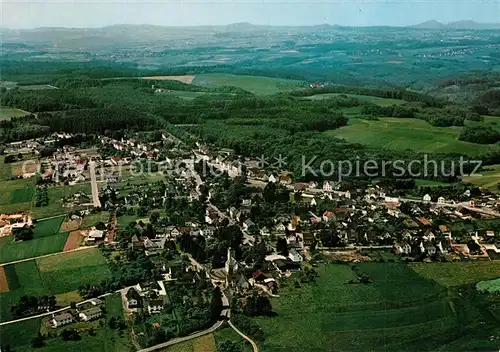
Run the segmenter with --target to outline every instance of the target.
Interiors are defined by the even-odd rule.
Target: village
[[[258,158],[239,157],[232,149],[214,147],[197,142],[188,145],[167,131],[150,137],[136,134],[116,139],[100,135],[81,149],[70,144],[77,136],[56,133],[46,139],[11,143],[8,153],[15,156],[13,162],[29,161],[29,172],[18,174],[17,179],[36,179],[36,203],[40,192],[60,184],[80,189],[57,200],[70,221],[81,224],[71,229],[75,239],[70,251],[98,247],[112,265],[121,266],[125,256],[145,274],[128,278],[122,273],[119,281],[79,287],[79,294],[86,299],[53,313],[43,307],[25,312],[43,315],[48,337],[66,327],[97,328],[96,322],[104,317],[102,300],[111,292],[118,293],[126,318],[131,321],[137,346],[161,345],[170,339],[207,329],[228,319],[230,302],[240,301],[244,311],[250,296],[278,297],[283,280],[298,280],[303,284],[314,280],[316,266],[326,260],[338,263],[383,262],[460,262],[500,260],[500,228],[489,224],[500,217],[500,197],[462,183],[443,189],[427,187],[418,196],[384,183],[372,182],[366,184],[325,180],[305,182],[296,181],[291,173],[276,168],[260,166]],[[28,210],[0,215],[0,236],[12,236],[26,242],[33,236],[23,237],[28,230],[39,226]],[[223,303],[215,317],[211,314],[209,301],[216,291]],[[459,228],[456,223],[476,224]],[[160,326],[167,329],[157,333]],[[100,221],[85,221],[96,218]]]

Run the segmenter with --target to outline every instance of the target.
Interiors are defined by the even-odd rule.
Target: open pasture
[[[10,180],[12,176],[12,173],[11,168],[12,170],[11,164],[7,163],[7,164],[4,162],[5,156],[0,156],[0,181],[3,181]]]
[[[386,106],[390,106],[404,103],[404,100],[397,99],[383,98],[373,96],[361,95],[352,94],[330,93],[324,94],[319,94],[307,97],[304,99],[316,100],[320,100],[334,98],[340,95],[344,95],[353,98],[355,98],[363,102],[369,102],[377,105]]]
[[[20,109],[19,109],[8,107],[0,107],[0,120],[9,120],[14,117],[19,117],[24,116],[30,114]]]
[[[494,279],[500,277],[500,261],[478,261],[474,262],[469,262],[465,263],[461,262],[437,263],[414,263],[409,266],[416,272],[427,279],[432,280],[446,287],[451,287],[474,283],[485,280]]]
[[[66,217],[64,216],[60,216],[48,219],[38,221],[35,225],[34,230],[34,238],[41,238],[55,235],[60,232],[61,225]]]
[[[41,258],[36,260],[40,276],[45,286],[51,293],[56,294],[77,290],[82,284],[96,284],[110,276],[110,272],[104,259],[99,250],[95,248],[83,249],[79,251],[65,253],[55,256]]]
[[[302,84],[298,81],[274,78],[259,76],[242,75],[220,74],[212,73],[214,74],[203,74],[197,75],[193,81],[193,84],[201,86],[213,87],[228,86],[234,86],[248,91],[257,95],[271,95],[279,92],[296,90],[300,88]]]
[[[403,264],[395,263],[361,263],[357,265],[360,271],[366,273],[373,282],[369,284],[350,284],[349,280],[355,279],[357,275],[349,265],[331,264],[318,268],[319,276],[315,284],[301,284],[300,289],[288,282],[289,287],[282,287],[279,298],[272,299],[273,309],[277,312],[277,317],[261,317],[254,319],[266,333],[266,340],[259,346],[266,351],[330,351],[333,341],[338,351],[384,350],[404,350],[409,351],[436,348],[442,344],[443,338],[456,340],[458,322],[448,299],[446,290],[436,283],[420,276]]]
[[[6,321],[13,318],[10,311],[10,307],[18,302],[19,298],[24,295],[32,295],[37,296],[46,295],[49,293],[45,288],[39,274],[35,261],[33,260],[5,266],[4,269],[9,287],[9,291],[0,293],[0,321]]]
[[[57,295],[59,299],[58,304],[66,305],[71,298],[77,297],[75,291],[83,284],[97,284],[102,280],[109,277],[110,273],[105,260],[98,249],[94,248],[75,252],[63,253],[56,255],[3,266],[9,291],[0,293],[0,302],[1,308],[0,312],[1,322],[12,319],[10,308],[22,295],[32,295],[36,296],[47,295]]]
[[[453,127],[435,127],[422,120],[416,119],[386,118],[381,118],[378,120],[364,120],[354,118],[350,120],[348,125],[335,130],[324,132],[330,135],[344,139],[349,142],[362,144],[373,147],[400,150],[404,150],[408,149],[416,151],[442,153],[462,153],[466,155],[476,155],[486,153],[490,151],[500,150],[500,147],[493,145],[483,145],[460,141],[457,138],[461,128]]]
[[[7,263],[12,261],[16,261],[59,252],[63,250],[68,234],[66,233],[62,233],[54,235],[38,238],[34,238],[31,240],[26,241],[14,242],[10,236],[0,239],[0,263]]]
[[[34,191],[34,184],[32,180],[19,179],[17,180],[13,180],[0,182],[0,208],[2,213],[26,212],[30,210]]]
[[[147,80],[173,80],[188,84],[191,84],[195,78],[195,76],[191,75],[173,75],[171,76],[149,76],[141,77],[142,79]]]
[[[91,335],[84,330],[80,332],[81,340],[75,341],[64,341],[59,337],[54,337],[45,339],[43,347],[36,349],[42,352],[58,352],[62,351],[89,352],[115,352],[132,351],[129,332],[111,329],[107,323],[100,327],[97,321],[89,324],[94,327],[95,335]],[[36,336],[39,331],[46,332],[46,328],[41,326],[43,319],[38,318],[7,325],[0,327],[0,338],[2,343],[9,344],[14,352],[23,352],[34,351],[30,345],[31,339]],[[113,317],[118,318],[123,318],[123,312],[120,294],[114,294],[104,298],[105,308],[105,320],[108,321]]]
[[[176,344],[169,347],[164,351],[168,352],[217,352],[214,336],[213,334],[208,334],[203,336],[187,341]]]
[[[498,185],[500,182],[500,165],[488,165],[490,166],[485,166],[483,171],[479,172],[478,174],[469,176],[462,179],[464,182],[468,182],[480,187],[487,189],[493,192],[500,192]]]

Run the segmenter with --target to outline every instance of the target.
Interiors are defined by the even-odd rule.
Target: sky
[[[446,23],[461,20],[473,20],[478,22],[493,23],[500,23],[500,0],[314,0],[169,0],[29,0],[1,0],[1,27],[14,28],[59,27],[99,27],[117,24],[147,24],[171,26],[220,25],[241,22],[265,25],[311,25],[324,23],[351,26],[385,25],[396,26],[412,25],[429,20],[435,20]]]

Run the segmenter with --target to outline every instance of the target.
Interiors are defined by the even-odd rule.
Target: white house
[[[268,179],[268,181],[272,183],[276,183],[277,181],[276,177],[272,174],[271,174]]]
[[[73,316],[69,313],[65,313],[58,315],[54,316],[52,320],[52,324],[54,327],[58,327],[62,326],[67,325],[73,322]]]
[[[429,194],[425,194],[423,198],[423,201],[426,202],[430,202],[431,200],[431,196]]]
[[[326,192],[331,192],[333,191],[333,187],[330,181],[325,181],[323,184],[323,191]]]
[[[441,196],[441,197],[438,198],[437,203],[437,204],[441,204],[441,205],[445,204],[445,198]]]
[[[149,314],[153,314],[160,313],[163,309],[163,301],[161,300],[149,300],[148,303],[147,307],[148,311]]]
[[[79,313],[79,316],[81,320],[86,321],[90,321],[95,320],[101,317],[102,315],[102,310],[98,307],[92,307],[92,308],[85,310]]]
[[[294,262],[299,263],[303,261],[303,257],[302,256],[299,252],[292,248],[289,252],[289,256],[288,254],[289,259],[293,261]]]

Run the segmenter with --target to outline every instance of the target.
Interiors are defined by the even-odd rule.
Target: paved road
[[[93,202],[94,206],[99,208],[101,207],[101,203],[99,199],[99,194],[96,176],[95,169],[95,162],[90,160],[89,165],[89,171],[91,179],[91,186]]]
[[[89,249],[98,247],[96,246],[98,245],[95,245],[91,246],[87,246],[81,247],[71,250],[62,252],[58,252],[39,256],[35,257],[28,258],[15,261],[8,262],[6,263],[0,263],[0,265],[5,266],[7,265],[19,263],[33,260],[52,256],[61,255],[68,253]]]
[[[258,352],[258,347],[256,343],[249,337],[241,332],[241,331],[237,329],[231,321],[228,321],[228,322],[231,327],[235,332],[246,340],[252,345],[253,351],[254,352]]]

